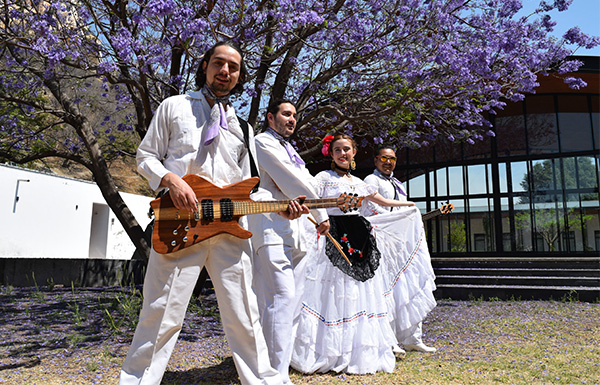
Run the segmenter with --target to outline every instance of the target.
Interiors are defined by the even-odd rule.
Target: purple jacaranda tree
[[[491,133],[485,116],[503,107],[506,100],[518,100],[537,87],[537,75],[572,73],[581,63],[564,59],[572,52],[564,44],[593,47],[600,41],[572,28],[559,40],[548,35],[555,24],[546,13],[552,9],[565,10],[570,0],[542,1],[534,14],[519,19],[515,15],[522,5],[520,0],[336,0],[223,1],[171,0],[75,0],[69,1],[3,0],[0,24],[0,67],[0,158],[21,163],[52,156],[77,162],[90,169],[106,200],[141,251],[148,251],[141,229],[120,197],[107,164],[113,157],[131,155],[149,125],[155,108],[166,97],[194,89],[194,77],[200,55],[217,40],[233,39],[241,46],[250,72],[244,93],[235,103],[238,112],[254,126],[259,126],[264,107],[271,98],[286,97],[295,101],[301,114],[294,140],[307,159],[318,152],[319,141],[325,134],[346,130],[377,143],[385,140],[402,146],[419,147],[442,137],[471,143]],[[585,86],[578,78],[565,77],[572,87]]]

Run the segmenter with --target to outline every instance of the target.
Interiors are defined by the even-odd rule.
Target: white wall
[[[98,187],[95,183],[57,176],[6,165],[0,165],[0,234],[0,257],[55,258],[87,258],[130,259],[135,249],[117,218],[107,205]],[[150,221],[147,214],[151,198],[127,193],[120,193],[123,199],[143,229]]]

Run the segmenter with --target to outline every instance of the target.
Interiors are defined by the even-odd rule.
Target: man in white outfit
[[[253,262],[254,274],[253,286],[258,298],[261,323],[267,343],[271,365],[280,372],[285,384],[290,383],[289,371],[293,342],[293,321],[298,312],[303,282],[302,258],[306,252],[302,239],[301,221],[307,218],[289,221],[274,213],[249,215],[249,229],[253,233],[252,242],[255,253]],[[252,196],[256,200],[287,200],[297,196],[305,196],[309,199],[319,199],[311,183],[313,178],[307,170],[303,161],[288,141],[296,126],[296,107],[288,100],[276,100],[268,106],[266,118],[266,130],[255,137],[257,160],[261,177],[260,190]],[[316,229],[325,236],[329,228],[328,216],[324,209],[311,210],[311,214],[318,224]]]
[[[407,201],[407,195],[403,185],[400,181],[393,176],[397,158],[394,149],[387,147],[380,147],[374,161],[376,169],[364,179],[365,182],[374,186],[383,197],[403,201]],[[402,336],[398,336],[399,342],[403,344],[404,348],[409,351],[415,351],[432,353],[436,351],[436,348],[425,345],[422,341],[422,323],[420,322],[410,330],[404,331]],[[402,210],[402,207],[384,207],[368,201],[367,209],[362,212],[366,215],[384,214],[394,210]],[[397,345],[393,347],[394,353],[404,353],[404,350]]]
[[[205,265],[214,286],[224,330],[233,354],[233,359],[242,384],[283,384],[280,374],[269,364],[267,348],[260,325],[257,301],[252,289],[251,245],[249,240],[237,238],[228,234],[221,234],[171,254],[161,254],[151,250],[144,285],[144,300],[135,334],[120,376],[120,384],[160,384],[162,378],[180,331],[189,301],[201,270]],[[174,204],[179,210],[196,211],[198,200],[193,190],[181,177],[187,174],[196,174],[221,187],[250,177],[252,140],[246,145],[243,131],[233,108],[227,100],[230,95],[241,91],[247,74],[241,52],[238,47],[229,42],[220,42],[207,51],[198,69],[196,80],[199,91],[168,98],[159,106],[146,135],[140,145],[137,153],[138,171],[147,178],[151,187],[156,190],[168,189]],[[290,201],[288,217],[295,218],[301,215],[302,206]],[[245,227],[245,216],[239,221]],[[252,139],[252,128],[247,135]]]

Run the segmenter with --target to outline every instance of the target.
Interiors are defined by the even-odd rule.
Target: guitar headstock
[[[443,214],[448,214],[454,210],[454,205],[449,203],[450,204],[443,204],[439,209],[442,215]]]
[[[342,193],[337,199],[337,207],[344,213],[350,210],[357,210],[362,204],[364,197],[360,197],[356,194],[350,194]]]

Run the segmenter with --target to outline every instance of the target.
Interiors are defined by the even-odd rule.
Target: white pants
[[[186,310],[198,277],[204,265],[207,270],[215,289],[224,330],[233,355],[234,362],[242,384],[257,385],[282,384],[281,376],[269,364],[267,348],[260,325],[256,297],[251,287],[251,274],[250,245],[248,241],[239,239],[230,235],[222,234],[206,240],[199,244],[167,256],[151,251],[144,284],[144,299],[139,321],[132,343],[122,369],[120,380],[120,385],[147,384],[160,384],[170,357],[181,329]]]
[[[294,338],[293,326],[295,318],[299,312],[302,289],[305,281],[301,278],[303,270],[302,258],[306,252],[301,252],[297,248],[281,244],[261,246],[256,252],[253,263],[254,273],[253,284],[258,300],[261,323],[268,347],[271,365],[279,372],[283,379],[284,384],[289,382],[289,368]]]

